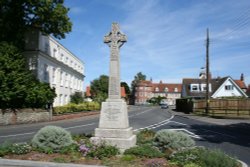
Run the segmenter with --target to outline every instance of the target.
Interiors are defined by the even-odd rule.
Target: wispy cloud
[[[181,82],[181,79],[187,77],[198,77],[201,67],[205,65],[205,47],[206,29],[209,28],[211,41],[210,46],[211,68],[212,73],[225,76],[230,75],[237,78],[241,73],[245,73],[247,83],[250,83],[250,75],[249,68],[250,56],[248,56],[250,52],[250,15],[246,14],[250,8],[250,4],[249,0],[241,0],[237,3],[235,0],[221,1],[210,0],[206,1],[187,1],[141,0],[119,0],[101,1],[97,0],[91,1],[79,1],[80,5],[77,6],[72,2],[71,14],[73,19],[74,29],[67,42],[83,59],[86,63],[86,69],[87,83],[100,75],[108,72],[109,50],[102,40],[104,35],[110,30],[111,22],[118,20],[122,30],[128,37],[128,41],[121,49],[121,79],[130,83],[133,79],[135,74],[140,71],[157,81],[162,80],[168,82]],[[97,15],[95,13],[102,13]]]

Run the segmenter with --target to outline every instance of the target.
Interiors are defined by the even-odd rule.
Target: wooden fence
[[[242,115],[246,115],[250,116],[250,99],[210,99],[209,104],[209,114],[216,115],[235,115],[239,116]],[[204,112],[206,107],[206,101],[204,100],[196,100],[194,101],[193,102],[193,112]]]

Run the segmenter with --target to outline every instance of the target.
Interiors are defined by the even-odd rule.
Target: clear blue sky
[[[181,83],[183,78],[187,78],[198,77],[201,67],[205,66],[205,47],[206,29],[209,28],[211,41],[210,48],[210,67],[213,77],[222,76],[230,76],[235,79],[239,79],[241,74],[244,73],[246,84],[250,84],[250,0],[145,0],[65,0],[65,5],[70,8],[69,15],[73,24],[72,32],[68,33],[66,38],[60,41],[64,46],[85,62],[85,79],[84,86],[89,85],[91,81],[103,74],[108,75],[109,67],[109,49],[107,45],[103,43],[103,38],[111,29],[111,22],[118,22],[123,33],[127,34],[128,40],[122,47],[120,52],[121,62],[121,80],[126,82],[130,85],[136,73],[141,72],[146,75],[148,79],[152,78],[155,83],[161,81],[171,83]]]

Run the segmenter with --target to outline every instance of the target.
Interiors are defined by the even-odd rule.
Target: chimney
[[[162,84],[162,80],[160,80],[160,84]]]
[[[244,75],[245,74],[241,73],[240,80],[243,81],[244,81]]]

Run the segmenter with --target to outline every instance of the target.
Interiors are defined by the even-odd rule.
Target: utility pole
[[[205,111],[207,115],[209,111],[209,83],[210,77],[209,73],[210,75],[209,68],[209,42],[210,44],[209,37],[209,30],[207,27],[207,32],[206,47],[206,107]]]

